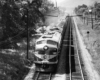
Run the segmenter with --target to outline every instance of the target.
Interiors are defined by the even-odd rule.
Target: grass
[[[33,55],[34,49],[33,51],[34,47],[34,44],[30,46],[30,50],[28,56],[29,59],[26,58],[26,57],[27,48],[26,50],[27,47],[25,38],[24,40],[19,41],[21,42],[18,41],[18,44],[19,42],[21,46],[19,46],[15,47],[17,45],[10,44],[14,46],[14,48],[15,49],[11,49],[11,46],[9,49],[14,50],[16,51],[12,52],[14,51],[9,51],[8,48],[6,49],[0,49],[0,80],[23,80],[23,79],[28,72],[29,70],[28,66],[29,67],[32,65],[34,57]],[[31,39],[31,42],[34,43],[34,41],[35,40]],[[17,43],[16,41],[15,44]]]
[[[86,45],[86,47],[90,54],[91,55],[93,64],[95,69],[99,74],[100,76],[100,63],[99,65],[100,61],[100,25],[97,25],[97,21],[96,23],[95,21],[94,24],[95,24],[93,29],[91,27],[91,23],[88,24],[88,26],[85,22],[84,24],[83,21],[78,18],[76,18],[76,19],[78,26],[79,29],[81,34],[83,37],[84,42]],[[87,34],[87,31],[89,31],[89,34]]]

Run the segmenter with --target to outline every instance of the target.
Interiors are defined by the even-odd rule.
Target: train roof
[[[51,35],[47,34],[48,35],[45,34],[41,36],[38,40],[35,41],[37,42],[43,40],[50,40],[58,42],[60,40],[61,34],[58,32],[53,33],[55,34],[49,34]]]

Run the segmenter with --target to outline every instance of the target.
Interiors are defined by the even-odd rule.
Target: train
[[[57,27],[56,30],[52,29],[54,31],[48,31],[39,38],[36,40],[35,46],[34,61],[36,67],[36,71],[46,72],[53,71],[54,71],[54,70],[56,67],[58,63],[59,54],[61,42],[61,31],[62,30],[58,31]]]

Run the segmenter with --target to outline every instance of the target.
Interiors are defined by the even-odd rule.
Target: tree
[[[96,2],[94,3],[95,11],[95,12],[98,18],[100,18],[100,3]]]
[[[80,15],[84,15],[82,14],[85,13],[87,11],[88,7],[87,5],[83,4],[81,5],[80,5],[74,9],[75,13]]]
[[[2,27],[3,31],[3,40],[4,40],[8,38],[16,35],[18,34],[20,35],[19,36],[27,32],[25,32],[26,30],[27,24],[28,22],[28,26],[30,30],[35,30],[35,25],[37,23],[41,20],[44,21],[45,19],[44,20],[44,15],[40,10],[40,8],[44,7],[42,6],[43,4],[42,5],[43,1],[41,0],[33,0],[32,2],[28,1],[16,0],[18,1],[14,0],[3,0],[5,1],[0,1],[0,26]],[[24,33],[19,34],[21,31]],[[34,28],[34,29],[30,29],[30,28]]]

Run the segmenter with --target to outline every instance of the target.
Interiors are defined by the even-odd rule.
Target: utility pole
[[[83,21],[85,24],[85,13],[83,13]]]
[[[89,12],[91,16],[91,20],[92,28],[93,30],[93,21],[92,10],[90,8]]]
[[[28,60],[29,56],[29,50],[30,46],[29,33],[29,19],[28,21],[29,15],[28,16],[29,12],[29,5],[31,5],[33,1],[31,0],[29,1],[24,1],[24,3],[22,4],[26,5],[26,23],[27,35],[27,50],[26,57]]]
[[[27,56],[26,56],[28,60],[29,56],[28,58],[29,48],[29,36],[28,25],[28,8],[26,8],[27,12],[27,25],[26,23],[27,31]]]
[[[29,18],[28,14],[29,12],[28,8],[29,10],[28,6],[28,2],[26,1],[22,4],[26,5],[26,10],[25,8],[26,12],[25,16],[26,18],[26,24],[27,36],[27,42],[26,40],[27,44],[27,49],[26,56],[27,60],[29,57],[28,52],[29,54],[29,30],[28,32],[29,23],[28,18]]]
[[[87,26],[88,24],[88,16],[87,18]]]
[[[57,7],[57,1],[55,0],[56,2],[56,9]]]
[[[92,11],[91,13],[91,17],[92,25],[92,30],[93,28],[93,22]]]

